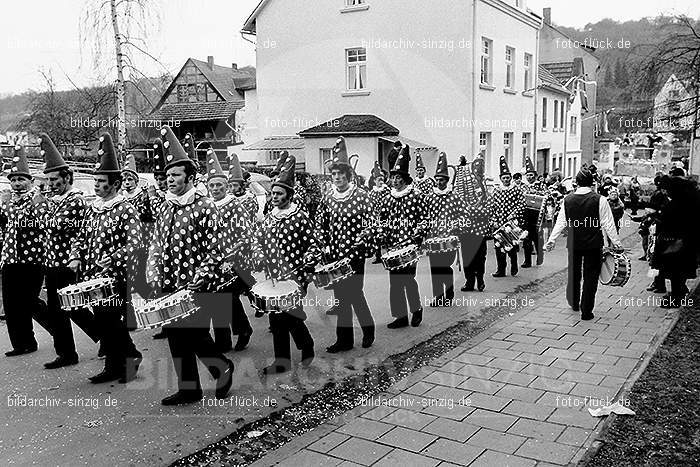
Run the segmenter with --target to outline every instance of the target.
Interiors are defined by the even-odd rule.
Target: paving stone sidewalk
[[[327,466],[349,465],[382,466],[525,466],[566,465],[577,463],[590,448],[605,420],[592,417],[587,410],[620,400],[625,404],[625,395],[676,320],[678,311],[667,312],[652,303],[645,289],[649,282],[646,263],[633,260],[633,274],[625,288],[599,287],[594,321],[584,322],[566,304],[565,284],[530,307],[517,310],[513,316],[496,324],[480,335],[438,359],[347,414],[321,426],[262,458],[253,465]],[[630,257],[637,258],[639,251],[632,251]]]

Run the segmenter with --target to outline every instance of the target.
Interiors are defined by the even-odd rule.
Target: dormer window
[[[341,9],[341,13],[366,10],[370,7],[366,0],[343,0],[344,2],[343,8]]]

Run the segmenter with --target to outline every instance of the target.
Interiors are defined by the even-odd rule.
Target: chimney
[[[212,56],[207,56],[207,60],[208,66],[210,69],[211,70],[213,70],[214,64],[214,57]]]
[[[550,25],[551,25],[551,8],[549,7],[545,8],[543,8],[543,20],[545,24]]]
[[[232,63],[232,69],[234,70],[238,70],[238,68],[237,63],[233,62],[235,63]]]

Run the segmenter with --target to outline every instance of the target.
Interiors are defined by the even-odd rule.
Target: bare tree
[[[94,67],[98,72],[104,73],[104,77],[116,75],[115,88],[117,119],[117,147],[121,154],[127,146],[127,101],[126,97],[127,83],[131,82],[135,91],[144,94],[138,87],[138,83],[150,79],[138,68],[143,59],[153,62],[168,74],[168,71],[155,56],[148,51],[148,37],[150,32],[160,26],[157,0],[88,0],[84,15],[81,21],[81,41],[83,45],[91,47]],[[105,45],[109,47],[110,53],[106,55]]]

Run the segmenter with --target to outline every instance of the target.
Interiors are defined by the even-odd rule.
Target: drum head
[[[251,293],[261,298],[278,297],[285,296],[293,293],[299,289],[296,283],[292,281],[277,281],[273,284],[272,280],[267,280],[256,284],[251,289]]]
[[[614,276],[615,272],[615,257],[610,253],[604,253],[603,258],[600,275],[600,281],[603,283],[609,283]]]
[[[411,252],[417,249],[417,245],[409,245],[402,248],[394,250],[389,251],[386,255],[387,258],[392,257],[399,257]]]

